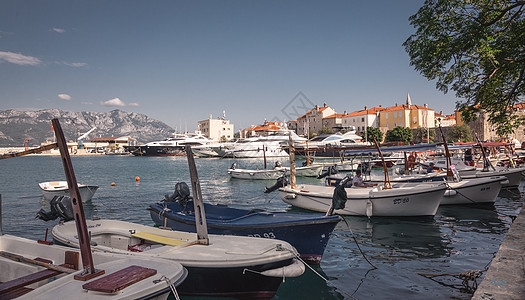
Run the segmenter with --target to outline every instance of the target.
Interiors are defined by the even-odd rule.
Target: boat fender
[[[458,194],[457,193],[456,191],[451,189],[447,189],[444,194],[444,197],[452,197]]]
[[[294,259],[293,263],[287,266],[282,267],[268,270],[259,273],[262,274],[260,275],[271,277],[297,277],[301,275],[305,272],[305,265],[298,260]]]
[[[343,209],[345,208],[345,206],[347,199],[347,194],[345,188],[346,184],[350,179],[350,177],[346,176],[336,187],[333,194],[332,199],[332,206],[331,206],[334,210]]]
[[[288,199],[295,199],[296,198],[296,194],[292,193],[293,194],[289,194],[285,195],[285,198]]]
[[[278,178],[275,184],[269,187],[265,187],[264,192],[265,193],[270,193],[276,190],[281,187],[283,187],[289,184],[289,182],[288,178],[282,176]]]
[[[373,214],[373,205],[370,199],[367,200],[366,210],[366,214],[369,219]]]

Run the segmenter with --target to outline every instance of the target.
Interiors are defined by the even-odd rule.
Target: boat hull
[[[523,177],[523,172],[525,172],[525,167],[521,167],[519,168],[508,168],[498,169],[495,171],[477,171],[474,175],[462,176],[462,178],[480,178],[496,176],[505,176],[509,182],[502,185],[504,187],[515,187],[519,185]]]
[[[127,150],[132,154],[136,156],[175,156],[184,155],[184,150],[183,146],[147,146],[144,145],[140,146],[127,146]]]
[[[321,214],[299,214],[279,212],[269,212],[257,210],[247,210],[231,208],[221,205],[204,204],[207,217],[207,225],[209,234],[215,234],[258,237],[285,240],[295,247],[303,260],[314,264],[320,262],[331,233],[339,221],[340,217],[334,216],[325,217]],[[154,222],[159,226],[166,226],[175,230],[195,232],[196,228],[194,213],[187,211],[176,202],[152,204],[148,209]],[[192,207],[191,202],[185,207]]]
[[[209,245],[202,245],[198,243],[196,234],[186,232],[165,230],[133,223],[113,220],[87,220],[86,222],[91,234],[91,249],[96,252],[100,251],[142,257],[152,257],[179,262],[188,270],[187,282],[176,290],[182,295],[204,296],[241,297],[251,298],[273,296],[277,290],[284,277],[295,277],[301,275],[304,271],[304,266],[294,257],[298,254],[291,245],[284,241],[231,236],[209,235]],[[70,246],[78,247],[78,241],[75,237],[75,223],[67,222],[55,226],[51,233],[55,242]],[[159,237],[163,242],[158,242],[143,236],[134,236],[135,232]],[[182,244],[168,244],[173,241],[182,242]]]
[[[259,170],[239,169],[228,169],[228,173],[231,178],[245,179],[254,180],[268,180],[277,179],[285,174],[285,170]]]
[[[45,200],[50,201],[56,196],[70,196],[69,188],[68,190],[67,186],[67,182],[59,182],[62,186],[66,186],[57,189],[53,189],[45,188],[43,183],[39,184],[42,194]],[[99,187],[97,186],[91,186],[79,184],[79,190],[81,198],[84,202],[91,200],[93,196]]]
[[[378,216],[391,217],[433,216],[437,211],[442,197],[447,187],[443,184],[437,184],[433,187],[407,188],[393,189],[380,191],[376,188],[347,188],[347,199],[345,208],[333,211],[337,214],[344,215]],[[310,210],[324,212],[328,211],[332,202],[332,198],[334,187],[329,187],[309,185],[299,185],[296,190],[289,187],[280,188],[279,193],[281,198],[284,202],[297,207]]]

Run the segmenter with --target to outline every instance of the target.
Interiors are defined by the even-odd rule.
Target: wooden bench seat
[[[181,245],[187,243],[186,241],[183,241],[167,237],[156,235],[151,233],[143,232],[137,232],[132,234],[130,234],[134,237],[149,241],[150,241],[166,245],[175,246]]]
[[[128,267],[92,281],[83,285],[82,287],[87,290],[97,291],[101,292],[110,293],[114,293],[125,288],[126,287],[151,276],[155,275],[158,272],[154,269],[152,269],[134,265]]]

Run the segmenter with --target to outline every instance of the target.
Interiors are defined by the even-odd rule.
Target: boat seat
[[[23,276],[0,284],[0,299],[10,299],[14,298],[19,297],[33,290],[33,289],[25,287],[28,285],[62,274],[62,272],[48,269],[45,269],[40,271]],[[78,252],[71,251],[67,251],[65,257],[65,263],[59,266],[78,270],[78,259],[79,257]],[[50,264],[52,261],[42,258],[37,258],[34,260]]]
[[[158,243],[172,246],[176,246],[181,245],[187,243],[186,241],[183,241],[167,237],[156,235],[151,233],[143,232],[138,232],[131,234],[131,236],[145,240],[154,242]]]
[[[133,284],[158,273],[156,270],[139,266],[133,265],[128,267],[90,282],[83,285],[82,288],[89,290],[108,293],[114,293],[119,291]]]

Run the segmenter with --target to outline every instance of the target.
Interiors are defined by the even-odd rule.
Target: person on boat
[[[362,175],[362,173],[360,169],[357,169],[356,171],[356,175],[353,177],[352,182],[352,186],[359,187],[371,187],[375,186],[374,184],[370,184],[363,182]]]
[[[465,152],[464,156],[465,162],[465,164],[469,166],[472,165],[473,159],[472,151],[471,149],[467,149]]]
[[[431,173],[435,172],[434,167],[434,163],[432,162],[430,162],[428,167],[427,169],[427,173]]]

